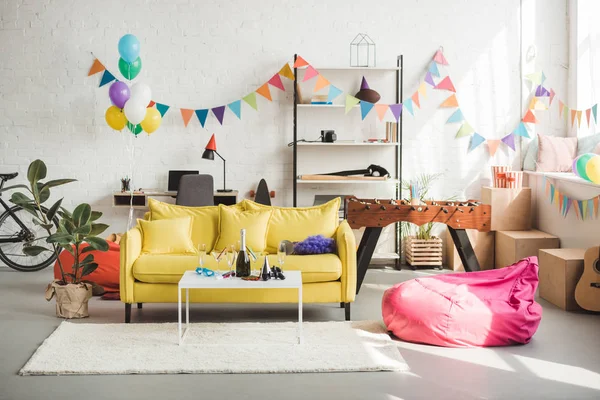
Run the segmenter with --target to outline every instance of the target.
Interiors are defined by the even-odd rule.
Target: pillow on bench
[[[555,137],[538,134],[538,145],[537,166],[536,171],[543,172],[571,172],[573,159],[577,157],[577,137]]]

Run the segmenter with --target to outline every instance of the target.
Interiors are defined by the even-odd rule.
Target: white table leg
[[[182,313],[181,306],[181,289],[178,285],[178,342],[180,346],[182,343],[182,324],[181,311]]]
[[[299,323],[298,330],[298,338],[299,344],[303,344],[302,320],[302,310],[303,306],[302,297],[302,285],[301,283],[298,289],[298,323]]]

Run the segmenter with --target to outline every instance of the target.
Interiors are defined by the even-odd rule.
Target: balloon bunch
[[[581,155],[574,159],[572,166],[572,171],[578,176],[588,181],[598,184],[600,184],[600,155],[592,153],[586,153]]]
[[[115,130],[121,130],[127,126],[132,133],[137,136],[142,130],[150,134],[158,129],[162,121],[161,113],[155,108],[151,108],[151,91],[147,84],[138,82],[129,87],[125,82],[116,81],[109,87],[109,96],[113,106],[109,107],[104,115],[108,125]],[[118,49],[121,57],[119,61],[119,68],[124,77],[129,80],[134,79],[139,73],[141,69],[140,48],[140,42],[134,35],[128,34],[119,39]]]

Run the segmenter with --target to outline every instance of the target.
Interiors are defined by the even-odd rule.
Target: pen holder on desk
[[[413,205],[420,205],[421,203],[419,192],[419,188],[417,182],[411,181],[409,189],[410,189],[410,204]]]
[[[128,178],[122,178],[121,181],[121,192],[129,192],[130,190],[130,184],[131,180]]]

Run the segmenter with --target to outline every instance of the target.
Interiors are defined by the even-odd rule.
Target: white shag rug
[[[354,322],[304,322],[303,327],[304,344],[297,344],[297,323],[291,322],[277,323],[193,323],[182,347],[177,344],[177,323],[147,324],[93,324],[64,322],[46,339],[19,373],[23,375],[42,375],[149,374],[210,373],[289,373],[312,372],[387,371],[409,371],[395,343],[390,338],[382,324],[374,321],[358,321]]]

